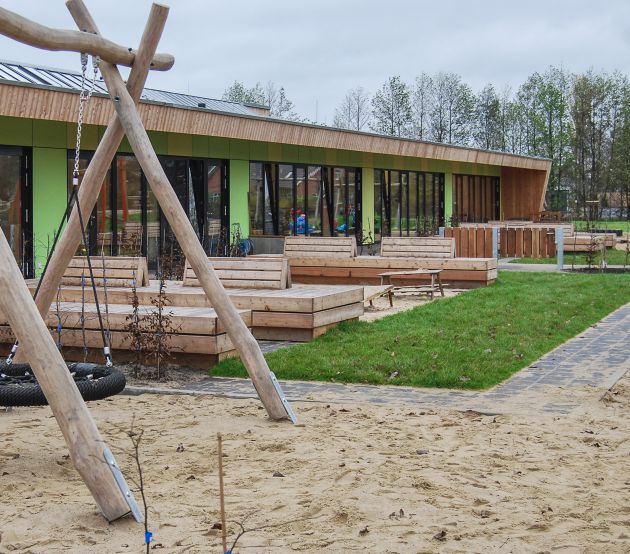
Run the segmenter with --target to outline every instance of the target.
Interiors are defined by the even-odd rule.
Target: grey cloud
[[[321,120],[331,122],[335,107],[349,88],[360,85],[372,93],[391,75],[397,74],[410,83],[420,72],[455,71],[476,90],[491,81],[500,89],[509,84],[515,89],[532,71],[543,71],[550,65],[560,65],[575,72],[592,68],[630,73],[630,3],[626,0],[531,0],[525,3],[505,0],[462,1],[364,0],[297,0],[210,2],[179,0],[171,2],[171,11],[160,49],[176,54],[177,64],[169,73],[152,73],[148,86],[216,97],[235,79],[250,85],[271,80],[284,86],[300,113],[314,119],[317,100]],[[151,1],[86,0],[104,35],[129,46],[137,44]],[[3,0],[2,6],[54,27],[75,27],[62,0]],[[77,56],[59,53],[43,53],[0,37],[0,57],[65,68],[78,68]]]

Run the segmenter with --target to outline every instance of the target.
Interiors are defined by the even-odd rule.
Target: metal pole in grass
[[[498,228],[493,226],[492,231],[492,255],[495,259],[499,257],[498,250]]]
[[[563,271],[564,243],[564,229],[561,227],[556,227],[556,240],[557,262],[557,266],[558,270]]]
[[[444,238],[445,234],[445,227],[439,227],[439,237],[440,237]]]

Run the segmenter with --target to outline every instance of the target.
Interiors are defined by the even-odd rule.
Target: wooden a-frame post
[[[7,316],[12,329],[21,344],[65,438],[74,465],[88,487],[106,519],[113,521],[129,513],[131,503],[136,503],[120,474],[118,482],[105,458],[106,446],[76,386],[20,273],[4,234],[0,232],[0,308]],[[167,7],[154,5],[151,10],[138,54],[103,39],[95,42],[93,35],[71,31],[55,31],[29,21],[0,7],[0,33],[24,42],[51,47],[64,44],[69,50],[75,45],[119,63],[134,64],[132,72],[141,89],[150,65],[164,69],[173,65],[172,56],[154,54],[169,12]]]
[[[208,262],[207,256],[158,159],[138,113],[133,99],[129,93],[116,66],[103,60],[100,65],[100,69],[110,95],[113,100],[118,117],[133,151],[162,210],[212,306],[225,327],[228,335],[239,353],[257,392],[270,418],[275,420],[288,418],[287,411],[277,390],[272,381],[270,370],[257,342],[254,338],[231,301],[212,267]],[[66,4],[79,27],[89,32],[98,33],[97,28],[82,0],[68,0]]]
[[[107,520],[113,521],[129,513],[130,507],[104,457],[105,444],[47,327],[40,315],[26,284],[14,259],[13,253],[2,231],[0,229],[0,309],[7,317],[12,329],[25,351],[31,367],[58,423],[68,446],[72,461]]]
[[[273,382],[265,359],[259,347],[227,295],[213,269],[208,263],[205,253],[159,162],[137,112],[134,99],[125,85],[115,65],[121,61],[116,46],[99,36],[96,26],[85,6],[80,0],[68,0],[67,5],[80,28],[88,32],[57,31],[38,25],[37,33],[28,27],[36,24],[22,17],[17,26],[14,19],[21,17],[0,8],[0,32],[27,43],[36,35],[40,36],[46,32],[55,35],[54,41],[37,40],[39,45],[51,48],[50,43],[54,43],[56,49],[62,49],[59,45],[62,39],[68,42],[68,49],[73,50],[78,42],[74,35],[80,35],[82,51],[101,56],[101,71],[117,112],[117,119],[107,141],[100,144],[94,158],[99,161],[93,172],[85,175],[81,189],[87,185],[87,192],[79,198],[85,201],[85,213],[90,213],[96,201],[105,173],[104,168],[110,164],[119,142],[120,130],[116,127],[120,123],[162,209],[211,304],[224,324],[228,335],[241,356],[259,396],[271,419],[283,419],[287,417],[287,411]],[[59,255],[51,260],[49,267],[51,277],[43,283],[43,297],[39,305],[40,313],[46,315],[62,275],[80,240],[80,226],[75,221],[63,235],[59,244]],[[162,69],[168,65],[168,56],[156,55],[151,64]],[[131,93],[139,94],[136,87],[141,89],[143,80],[140,75],[139,82],[130,82]],[[93,45],[86,39],[86,35],[95,39]],[[64,33],[60,38],[56,33]],[[104,40],[108,48],[103,47]]]

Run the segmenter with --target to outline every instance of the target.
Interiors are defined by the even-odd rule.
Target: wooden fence
[[[497,243],[498,253],[504,257],[552,258],[556,255],[555,228],[504,228],[497,229]],[[457,257],[481,258],[488,258],[493,257],[493,229],[488,227],[459,227],[455,228],[445,228],[444,237],[453,237],[455,241],[455,251]]]
[[[501,257],[552,258],[556,256],[556,245],[555,230],[544,228],[502,228],[499,233],[499,252]]]
[[[448,238],[455,238],[455,257],[481,258],[489,258],[493,257],[493,245],[492,238],[493,232],[491,228],[454,227],[456,228],[445,228],[444,236]]]

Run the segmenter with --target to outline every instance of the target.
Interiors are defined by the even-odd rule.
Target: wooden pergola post
[[[108,521],[113,521],[127,514],[131,509],[104,458],[105,444],[47,327],[40,315],[17,265],[4,233],[0,230],[0,308],[6,315],[13,331],[24,349],[32,369],[58,423],[68,446],[72,461]]]
[[[100,66],[101,72],[125,133],[152,190],[183,251],[195,273],[206,295],[222,322],[234,346],[238,351],[259,396],[270,418],[276,420],[287,418],[288,414],[272,381],[270,370],[257,342],[252,335],[229,298],[212,267],[208,263],[207,256],[158,159],[138,113],[133,99],[129,93],[116,66],[102,60]],[[81,0],[69,0],[65,3],[79,27],[94,33],[99,32],[87,9]]]

